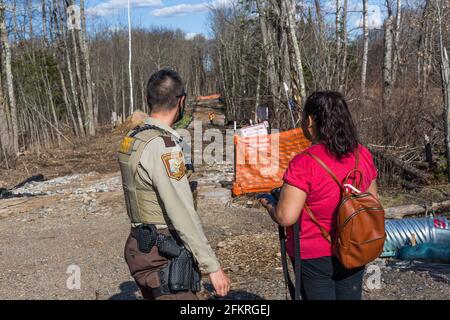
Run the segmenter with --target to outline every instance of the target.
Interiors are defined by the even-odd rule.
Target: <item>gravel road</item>
[[[142,299],[123,259],[123,246],[129,230],[118,173],[102,174],[92,172],[62,177],[49,181],[25,186],[19,191],[37,195],[31,197],[0,200],[0,299]],[[279,261],[280,257],[275,226],[253,199],[237,199],[222,201],[209,192],[199,198],[199,213],[204,224],[206,233],[233,282],[233,289],[227,299],[285,299],[286,295]],[[450,268],[446,265],[430,264],[415,262],[387,261],[379,259],[367,272],[364,299],[448,299],[450,295]],[[80,270],[81,288],[72,288],[73,269]],[[210,287],[206,279],[201,297],[209,298]],[[379,282],[372,276],[379,271],[381,276]],[[225,195],[219,192],[221,198]]]

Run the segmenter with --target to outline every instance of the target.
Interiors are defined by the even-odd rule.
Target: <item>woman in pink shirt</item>
[[[275,222],[282,226],[289,227],[287,233],[287,252],[294,262],[294,245],[292,227],[298,219],[300,223],[300,244],[302,295],[304,299],[313,300],[321,299],[332,300],[350,299],[354,300],[361,299],[364,267],[349,269],[344,268],[336,257],[332,255],[331,244],[323,237],[319,228],[310,218],[303,208],[306,203],[313,212],[320,225],[324,227],[333,236],[335,230],[337,214],[337,208],[340,202],[340,191],[338,186],[324,169],[310,156],[303,154],[299,154],[290,163],[284,177],[284,182],[278,205],[274,208],[265,200],[261,200]],[[344,98],[339,92],[314,92],[307,100],[303,111],[302,127],[306,137],[313,143],[307,151],[321,159],[335,174],[342,181],[349,172],[356,167],[355,153],[359,152],[359,168],[364,175],[360,187],[362,192],[370,192],[378,198],[376,182],[377,172],[370,152],[359,143],[357,132],[346,102]]]

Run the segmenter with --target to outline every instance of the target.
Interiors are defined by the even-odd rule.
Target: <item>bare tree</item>
[[[368,0],[363,0],[363,54],[361,72],[361,96],[364,102],[366,98],[367,94],[367,67],[368,61],[369,41],[369,37],[368,14]]]
[[[2,0],[0,2],[0,32],[2,48],[3,48],[2,55],[2,63],[5,71],[6,77],[6,83],[8,95],[8,99],[10,108],[11,115],[12,137],[12,151],[17,154],[19,150],[19,137],[17,115],[17,111],[16,100],[14,90],[14,84],[12,71],[11,64],[11,55],[8,36],[5,19],[5,8],[4,1]]]
[[[392,0],[386,0],[387,13],[387,17],[385,21],[384,30],[384,51],[383,74],[383,98],[382,100],[383,112],[386,116],[391,101],[392,89],[392,65],[393,43],[393,19]],[[385,141],[389,141],[388,132],[386,117],[383,120],[383,136]]]
[[[85,9],[84,0],[80,0],[81,29],[80,38],[80,45],[84,61],[85,68],[86,86],[87,91],[86,95],[88,128],[89,134],[94,137],[95,133],[95,128],[97,121],[96,117],[94,117],[94,112],[93,99],[92,86],[91,71],[89,53],[89,49],[86,37],[87,37],[86,22]]]
[[[444,45],[443,34],[444,33],[443,26],[444,23],[443,10],[445,10],[445,1],[439,0],[435,0],[435,9],[437,13],[438,29],[439,46],[441,71],[442,83],[443,99],[444,105],[444,124],[445,142],[447,161],[448,179],[450,182],[450,70],[449,59],[447,51]]]
[[[4,159],[8,158],[5,156],[9,155],[11,146],[10,141],[10,132],[8,124],[7,115],[6,104],[3,95],[3,91],[0,89],[0,148],[1,146],[2,155],[6,158]],[[0,76],[0,88],[1,88],[2,87],[1,78]]]
[[[261,0],[256,0],[258,10],[260,17],[260,23],[261,31],[263,42],[267,55],[268,73],[267,73],[270,84],[273,106],[274,118],[278,118],[279,114],[279,103],[277,99],[279,95],[279,88],[280,88],[278,75],[276,69],[273,42],[271,41],[270,30],[268,27],[265,8],[263,6]]]
[[[337,66],[339,70],[339,80],[338,78],[339,90],[344,93],[346,87],[347,69],[348,42],[347,22],[348,6],[348,0],[344,0],[344,5],[342,9],[342,15],[340,19],[340,32],[341,38],[340,42],[342,43],[342,51],[340,55],[341,63]]]
[[[294,2],[291,0],[286,1],[287,8],[287,12],[289,31],[289,36],[291,41],[291,45],[293,46],[295,58],[295,68],[297,76],[299,82],[300,96],[302,100],[306,99],[306,92],[304,76],[302,60],[298,41],[296,33],[295,14],[296,10]]]
[[[399,69],[401,50],[400,36],[402,19],[401,20],[402,14],[401,16],[402,10],[402,1],[400,0],[396,0],[396,10],[395,27],[393,31],[394,35],[393,39],[395,40],[393,41],[394,47],[393,57],[392,70],[392,83],[394,84],[396,83],[397,75]]]

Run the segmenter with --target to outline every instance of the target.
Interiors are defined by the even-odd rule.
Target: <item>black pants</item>
[[[302,286],[301,291],[303,300],[361,300],[362,292],[362,285],[365,266],[352,269],[345,269],[337,258],[333,257],[323,257],[315,259],[309,259],[301,260],[301,282]],[[294,260],[292,257],[291,260],[294,265]]]

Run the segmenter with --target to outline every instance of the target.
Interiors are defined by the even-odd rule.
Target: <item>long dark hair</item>
[[[338,92],[324,91],[315,92],[309,96],[306,102],[303,113],[303,128],[307,124],[307,120],[310,115],[314,119],[317,138],[320,142],[325,144],[329,153],[339,160],[351,153],[359,146],[359,140],[355,125],[344,97]]]

